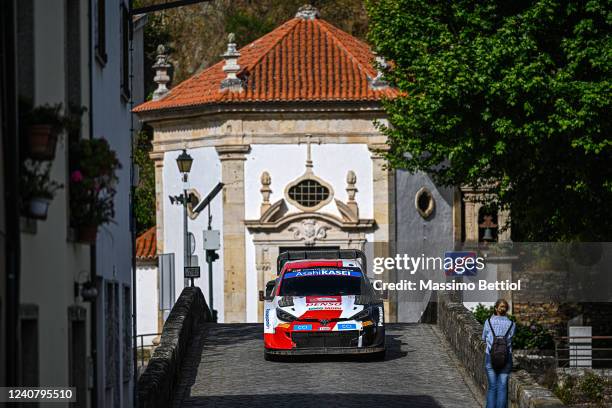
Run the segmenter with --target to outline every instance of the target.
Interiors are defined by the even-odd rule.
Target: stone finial
[[[295,18],[298,18],[306,20],[313,20],[319,17],[320,15],[318,9],[313,6],[309,4],[305,4],[299,8],[297,14],[296,12]]]
[[[168,71],[171,66],[168,62],[168,57],[164,45],[160,44],[157,49],[157,59],[155,63],[152,68],[154,69],[156,73],[154,79],[154,80],[158,85],[157,89],[154,91],[152,99],[155,101],[160,99],[164,97],[169,91],[167,84],[170,80],[169,76]]]
[[[271,178],[268,172],[264,171],[261,175],[261,179],[260,179],[262,187],[261,187],[260,191],[262,195],[263,200],[260,209],[260,213],[263,215],[270,207],[270,195],[272,191],[270,187],[271,183]]]
[[[359,215],[358,203],[355,201],[355,197],[357,190],[356,186],[357,178],[355,172],[351,170],[347,171],[346,181],[347,185],[346,189],[348,197],[348,201],[347,204],[350,209],[354,214],[357,219]]]
[[[383,57],[375,54],[376,56],[375,58],[377,71],[377,75],[370,82],[370,87],[373,89],[383,89],[389,86],[387,82],[383,79],[384,73],[383,71],[389,67],[389,65]]]
[[[223,70],[226,74],[226,78],[222,80],[220,87],[222,91],[227,90],[234,92],[241,92],[243,89],[243,81],[236,76],[240,72],[241,68],[238,63],[238,59],[241,54],[237,49],[237,45],[235,42],[235,34],[231,32],[228,36],[228,43],[226,52],[222,56],[225,61],[225,65],[223,66]]]

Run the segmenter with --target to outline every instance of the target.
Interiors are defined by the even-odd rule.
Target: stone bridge
[[[263,359],[263,327],[259,324],[218,324],[210,322],[210,313],[199,288],[185,288],[166,322],[160,345],[156,350],[138,384],[139,407],[356,407],[364,406],[443,408],[482,408],[485,386],[483,344],[480,338],[481,326],[463,306],[444,293],[439,294],[437,305],[437,324],[387,324],[387,355],[384,361],[367,361],[350,358],[303,358],[286,362],[270,362]],[[563,406],[549,391],[536,385],[524,371],[512,374],[509,393],[509,407],[559,407]]]

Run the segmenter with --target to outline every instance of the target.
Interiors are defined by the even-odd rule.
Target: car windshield
[[[279,294],[283,296],[315,296],[319,295],[323,296],[342,295],[358,295],[362,293],[362,287],[364,283],[362,272],[356,269],[346,268],[330,268],[323,267],[319,268],[298,269],[289,271],[284,274]]]

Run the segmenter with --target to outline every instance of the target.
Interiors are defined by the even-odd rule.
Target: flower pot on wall
[[[96,242],[98,226],[94,225],[88,225],[90,226],[84,225],[86,226],[79,226],[77,229],[77,241],[83,243],[87,243],[92,244]]]
[[[39,160],[53,160],[55,156],[58,134],[56,130],[50,125],[37,124],[39,125],[31,125],[28,127],[27,138],[29,151],[29,155],[32,159]]]
[[[45,220],[47,217],[48,210],[51,200],[46,198],[32,198],[29,203],[28,211],[28,215],[32,218],[43,220]]]

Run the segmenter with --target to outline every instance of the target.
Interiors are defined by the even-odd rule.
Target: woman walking
[[[485,321],[482,338],[486,343],[485,366],[488,382],[488,386],[486,402],[486,408],[506,408],[507,404],[507,393],[509,376],[512,368],[512,338],[515,332],[515,324],[506,316],[509,308],[508,302],[504,299],[500,299],[495,303],[494,310],[494,315]]]

